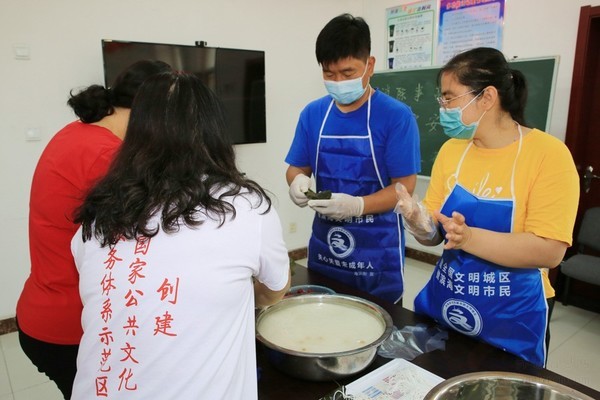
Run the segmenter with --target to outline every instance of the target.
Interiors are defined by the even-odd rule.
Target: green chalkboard
[[[398,70],[382,72],[376,72],[371,79],[372,86],[409,105],[416,117],[420,133],[421,154],[422,160],[421,175],[430,176],[433,163],[441,146],[447,139],[439,124],[439,106],[436,99],[439,95],[437,77],[440,67],[407,70]],[[510,61],[512,68],[521,71],[526,77],[529,92],[525,116],[527,126],[547,131],[550,119],[550,114],[558,65],[558,57],[549,57],[545,58],[527,59]]]

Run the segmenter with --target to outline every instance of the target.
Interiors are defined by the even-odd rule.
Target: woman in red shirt
[[[17,322],[21,347],[37,368],[55,382],[67,400],[70,398],[76,370],[76,356],[82,334],[81,321],[82,304],[78,292],[78,275],[70,249],[70,242],[78,227],[73,221],[73,213],[82,202],[88,190],[106,171],[125,134],[133,99],[143,81],[154,74],[170,70],[170,65],[159,61],[139,61],[121,73],[110,88],[97,85],[90,86],[76,94],[71,94],[68,104],[79,118],[62,129],[51,139],[39,159],[33,178],[30,196],[29,236],[31,271],[17,304]]]

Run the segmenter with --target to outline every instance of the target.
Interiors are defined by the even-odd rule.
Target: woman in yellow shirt
[[[579,195],[578,175],[570,152],[561,141],[542,131],[525,127],[523,115],[527,95],[526,82],[521,72],[511,69],[502,53],[492,48],[477,48],[458,54],[440,70],[440,123],[450,139],[441,148],[433,167],[430,183],[423,204],[417,204],[400,187],[398,209],[403,215],[407,228],[421,244],[436,245],[445,240],[444,251],[430,280],[415,300],[415,311],[429,315],[441,323],[464,334],[478,338],[541,366],[546,363],[549,308],[553,301],[554,293],[545,270],[558,266],[571,242]]]

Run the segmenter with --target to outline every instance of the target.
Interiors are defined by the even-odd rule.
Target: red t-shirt
[[[82,306],[78,289],[78,275],[70,249],[70,242],[78,227],[73,221],[73,213],[82,202],[87,192],[96,181],[106,173],[121,140],[107,129],[77,121],[67,125],[52,138],[40,157],[33,178],[30,195],[29,236],[31,271],[17,304],[17,315],[19,327],[28,335],[42,341],[58,344],[79,344],[82,335],[81,318]]]

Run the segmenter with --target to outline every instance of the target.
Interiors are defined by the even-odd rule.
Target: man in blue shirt
[[[414,115],[408,106],[371,87],[369,81],[374,71],[375,59],[371,54],[370,29],[363,19],[344,14],[332,19],[321,31],[316,42],[317,61],[321,65],[325,87],[329,94],[308,104],[301,113],[292,144],[285,160],[289,165],[286,174],[291,199],[300,207],[310,206],[316,213],[308,249],[308,267],[326,275],[395,303],[401,300],[403,292],[404,234],[401,218],[392,211],[397,201],[394,185],[399,181],[412,193],[416,184],[416,175],[420,170],[420,157],[418,128]],[[330,199],[309,199],[306,194],[312,185],[311,175],[315,179],[317,191],[330,190],[332,194]]]

